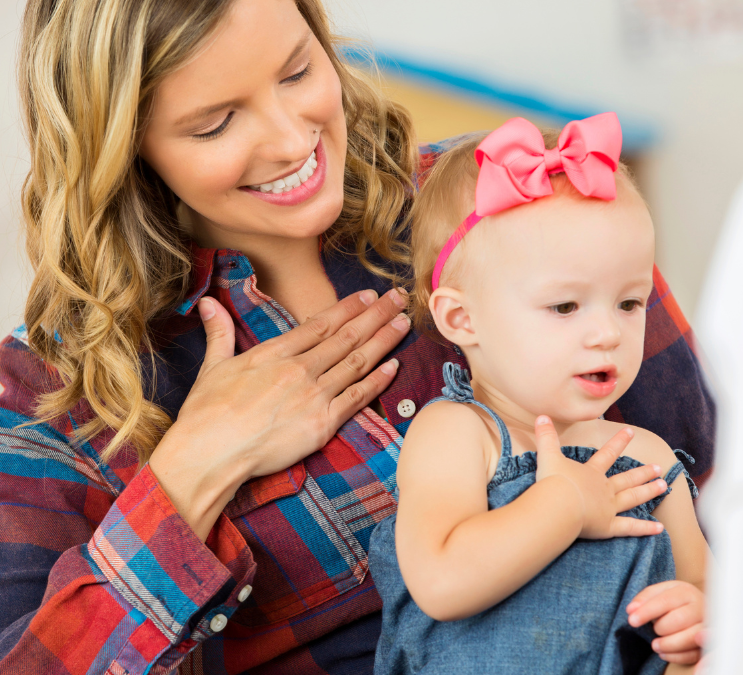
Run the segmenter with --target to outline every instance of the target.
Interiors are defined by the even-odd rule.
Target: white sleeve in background
[[[741,635],[743,631],[743,184],[741,184],[732,202],[712,260],[695,319],[695,331],[706,357],[718,403],[718,414],[715,471],[703,492],[700,510],[703,526],[709,536],[715,562],[710,565],[709,601],[711,630],[707,647],[710,654],[710,666],[705,675],[734,675],[743,672],[743,651],[741,647]]]

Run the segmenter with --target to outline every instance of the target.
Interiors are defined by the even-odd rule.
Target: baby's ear
[[[442,286],[432,293],[429,300],[429,308],[437,328],[446,339],[461,347],[477,345],[477,338],[471,321],[470,312],[465,296],[461,291],[448,287]]]

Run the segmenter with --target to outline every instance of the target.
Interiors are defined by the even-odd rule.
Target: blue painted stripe
[[[412,60],[399,55],[349,47],[343,47],[341,53],[349,62],[361,65],[375,62],[381,69],[408,79],[425,83],[463,95],[478,98],[492,105],[505,106],[551,118],[561,126],[572,120],[582,119],[607,110],[560,102],[522,90],[516,90],[490,77],[487,81],[442,65]],[[644,149],[658,142],[660,134],[657,126],[646,121],[638,121],[618,112],[623,130],[623,149],[630,152]]]

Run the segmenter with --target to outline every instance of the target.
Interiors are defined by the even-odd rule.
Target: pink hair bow
[[[478,147],[475,154],[480,170],[476,190],[476,208],[447,241],[438,258],[433,272],[432,287],[436,291],[445,262],[451,253],[467,232],[483,218],[522,204],[553,194],[549,175],[564,172],[580,194],[609,201],[616,198],[616,186],[614,174],[618,166],[622,143],[621,127],[615,113],[605,113],[579,121],[570,122],[560,134],[557,147],[546,151],[541,132],[532,124],[523,118],[513,118],[491,133]]]

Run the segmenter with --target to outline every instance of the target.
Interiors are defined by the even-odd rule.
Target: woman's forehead
[[[313,34],[292,0],[235,0],[218,28],[184,65],[164,79],[158,90],[156,105],[166,110],[169,122],[176,125],[191,124],[201,116],[230,103],[245,102],[268,82],[272,82],[307,49]]]

